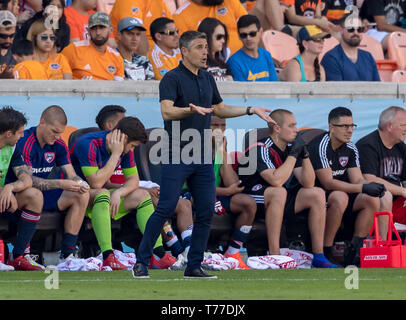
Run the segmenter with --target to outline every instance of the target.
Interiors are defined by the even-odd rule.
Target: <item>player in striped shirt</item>
[[[94,132],[83,135],[75,142],[70,151],[73,165],[78,175],[87,181],[91,187],[89,208],[86,213],[91,219],[94,231],[103,255],[104,263],[111,266],[115,264],[117,269],[127,269],[114,256],[112,245],[111,230],[111,218],[117,220],[130,213],[136,214],[137,223],[140,230],[143,234],[148,220],[154,211],[154,207],[149,192],[139,187],[139,180],[138,171],[134,157],[134,148],[140,144],[147,142],[147,136],[144,126],[136,117],[125,117],[119,121],[114,130]],[[166,269],[177,260],[165,253],[160,236],[154,246],[154,253],[162,260],[167,261]],[[113,188],[110,182],[110,178],[120,165],[126,181],[119,188]]]
[[[363,178],[360,166],[358,149],[351,141],[353,131],[356,126],[353,121],[352,113],[348,108],[338,107],[330,111],[328,119],[329,125],[329,131],[314,138],[309,144],[308,148],[317,179],[317,184],[326,190],[327,210],[326,228],[324,238],[324,252],[327,257],[333,260],[331,250],[337,232],[343,220],[344,226],[344,237],[352,238],[351,243],[344,255],[344,265],[360,265],[360,248],[363,244],[363,240],[368,234],[372,226],[374,213],[380,208],[380,197],[384,195],[385,188],[383,184],[367,181]]]
[[[89,185],[76,174],[71,162],[68,149],[65,143],[61,138],[67,124],[67,118],[63,109],[60,106],[52,105],[45,109],[41,115],[39,126],[32,127],[24,131],[24,137],[18,141],[18,146],[22,152],[22,157],[32,171],[33,186],[42,191],[44,198],[44,202],[43,211],[66,211],[60,258],[66,260],[69,256],[73,257],[77,239],[82,224],[89,199]]]
[[[246,150],[245,154],[251,161],[256,154],[256,172],[250,175],[242,173],[242,169],[247,169],[246,165],[239,168],[239,173],[244,189],[243,193],[250,194],[257,202],[257,215],[265,216],[265,221],[268,238],[269,254],[280,254],[279,246],[282,223],[284,218],[288,220],[299,214],[308,214],[308,227],[310,232],[313,255],[312,266],[320,268],[337,268],[338,266],[332,263],[323,255],[323,239],[326,214],[324,190],[314,186],[315,174],[304,142],[301,138],[297,138],[297,130],[295,117],[289,110],[277,109],[270,114],[271,118],[275,120],[277,124],[270,124],[270,135],[252,145]]]

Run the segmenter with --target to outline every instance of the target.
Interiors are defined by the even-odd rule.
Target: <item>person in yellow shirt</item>
[[[209,17],[215,18],[221,21],[226,27],[230,36],[228,44],[232,54],[239,50],[242,46],[238,36],[237,27],[237,20],[242,16],[247,14],[246,10],[239,0],[187,0],[182,6],[178,8],[173,15],[173,19],[177,28],[179,29],[180,34],[189,30],[197,30],[200,23],[204,18]]]
[[[168,71],[177,67],[182,57],[179,48],[179,33],[175,26],[174,21],[165,17],[161,17],[153,21],[150,26],[150,32],[155,44],[148,54],[149,61],[151,62],[154,72],[155,79],[160,80]]]
[[[164,0],[116,0],[110,14],[110,18],[112,23],[114,36],[118,43],[118,38],[117,25],[120,20],[127,17],[132,17],[141,19],[142,23],[146,29],[146,35],[148,42],[141,45],[137,52],[139,54],[146,55],[148,48],[150,49],[154,46],[154,42],[149,31],[150,25],[154,20],[160,17],[166,17],[172,19],[172,15]]]
[[[72,43],[65,48],[62,53],[67,59],[72,70],[73,79],[104,80],[124,80],[124,65],[123,60],[119,53],[114,49],[108,46],[107,42],[112,29],[109,17],[105,12],[97,12],[90,16],[88,24],[90,39]]]
[[[40,62],[44,67],[50,80],[55,80],[72,79],[72,71],[66,58],[61,54],[56,53],[56,36],[53,29],[46,29],[44,22],[37,20],[31,26],[27,34],[27,39],[32,41],[34,50],[33,60]]]
[[[25,39],[21,39],[23,40],[14,41],[11,50],[14,58],[17,63],[14,68],[14,78],[17,79],[45,80],[49,80],[47,74],[42,64],[37,61],[33,61],[33,49],[32,42]]]

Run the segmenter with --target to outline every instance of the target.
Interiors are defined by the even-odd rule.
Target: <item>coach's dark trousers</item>
[[[149,266],[149,261],[152,254],[153,247],[162,229],[165,222],[170,219],[174,212],[185,181],[186,181],[194,201],[195,215],[191,244],[188,256],[188,262],[187,269],[193,269],[200,268],[204,255],[210,232],[210,227],[214,208],[216,191],[213,164],[180,164],[170,164],[162,165],[161,177],[160,196],[156,209],[147,222],[145,231],[141,241],[137,255],[137,261]]]

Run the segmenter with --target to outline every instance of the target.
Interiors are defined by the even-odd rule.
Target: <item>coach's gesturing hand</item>
[[[192,112],[197,113],[204,116],[208,114],[213,112],[215,110],[212,108],[208,108],[197,106],[191,103],[189,105],[191,113]]]
[[[362,189],[362,193],[364,193],[374,197],[382,197],[384,194],[386,190],[385,186],[382,184],[374,182],[370,182],[372,183],[364,184],[363,183]]]

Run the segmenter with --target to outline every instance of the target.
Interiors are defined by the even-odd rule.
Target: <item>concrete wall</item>
[[[265,83],[219,82],[218,87],[221,93],[224,98],[299,98],[348,98],[352,99],[359,98],[385,98],[406,99],[406,83],[394,83],[384,82],[380,83],[366,82],[331,82],[309,83],[291,83],[285,82]],[[0,80],[0,95],[7,96],[78,96],[83,98],[96,96],[111,97],[158,97],[159,81],[134,82],[130,81],[102,81],[68,80],[53,81],[45,80]]]

